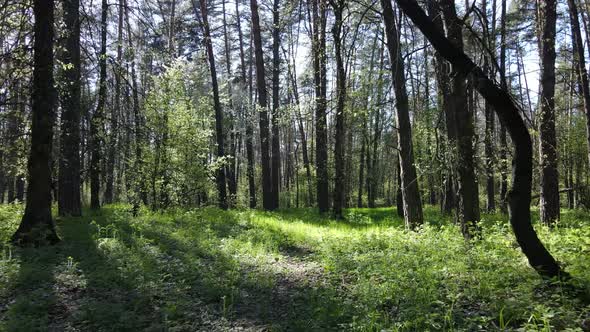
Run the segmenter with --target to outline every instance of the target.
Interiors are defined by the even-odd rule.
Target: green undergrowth
[[[527,263],[516,243],[504,215],[483,215],[483,240],[466,244],[457,226],[439,214],[435,207],[427,207],[425,213],[426,224],[416,232],[407,231],[393,209],[348,209],[346,221],[336,221],[320,216],[313,209],[287,209],[271,213],[249,210],[222,211],[212,208],[189,210],[176,209],[160,213],[143,210],[135,218],[129,205],[110,205],[97,212],[84,211],[84,218],[57,218],[58,232],[64,241],[52,247],[18,249],[6,244],[20,221],[21,205],[0,206],[0,331],[203,331],[224,331],[233,329],[319,331],[324,330],[391,331],[441,330],[452,331],[502,330],[543,331],[561,330],[582,331],[590,327],[589,289],[590,285],[590,226],[587,213],[563,210],[562,220],[555,229],[535,225],[540,237],[573,278],[568,284],[542,280]]]

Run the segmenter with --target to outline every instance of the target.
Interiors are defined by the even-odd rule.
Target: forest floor
[[[312,209],[288,209],[271,213],[249,210],[221,211],[216,209],[174,210],[158,213],[142,210],[138,217],[133,217],[129,205],[110,205],[97,212],[85,211],[85,217],[56,219],[63,242],[53,247],[21,249],[6,245],[22,214],[22,205],[0,205],[0,331],[323,331],[327,330],[368,331],[422,330],[483,331],[495,330],[546,331],[555,330],[586,331],[590,330],[590,214],[576,211],[563,211],[561,222],[555,230],[536,224],[540,238],[574,278],[567,284],[543,280],[528,266],[515,241],[504,215],[483,215],[483,240],[465,244],[458,228],[438,213],[436,207],[427,207],[425,213],[426,225],[417,232],[407,232],[393,209],[349,209],[346,221],[335,221],[320,216]]]

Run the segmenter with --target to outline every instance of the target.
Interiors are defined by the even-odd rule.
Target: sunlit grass
[[[346,210],[346,221],[338,221],[319,215],[315,209],[289,209],[272,212],[248,210],[222,211],[212,208],[188,210],[177,209],[157,214],[144,208],[138,217],[133,217],[129,205],[110,205],[97,212],[85,211],[85,217],[56,220],[63,240],[58,246],[35,249],[17,249],[4,244],[0,265],[0,330],[65,330],[69,327],[84,330],[179,330],[226,330],[234,326],[264,326],[273,330],[464,330],[523,329],[530,330],[580,328],[589,315],[590,309],[570,287],[551,287],[537,276],[518,248],[504,215],[483,215],[483,240],[466,244],[458,227],[432,207],[425,208],[425,225],[416,232],[407,231],[393,208]],[[573,284],[589,296],[590,274],[590,227],[585,220],[588,214],[564,209],[560,223],[555,230],[536,224],[539,235],[554,255],[574,277]],[[0,238],[5,244],[20,221],[21,205],[0,206]]]

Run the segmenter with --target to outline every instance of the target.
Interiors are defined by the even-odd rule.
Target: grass
[[[349,209],[346,221],[335,221],[320,216],[312,209],[289,209],[270,213],[250,210],[222,211],[216,209],[174,210],[157,214],[143,209],[138,217],[133,217],[129,205],[109,205],[99,212],[85,211],[85,217],[57,219],[62,244],[52,247],[21,249],[3,245],[0,257],[0,331],[221,331],[234,329],[283,331],[288,330],[309,331],[332,330],[367,331],[393,331],[436,330],[455,331],[498,330],[542,331],[557,330],[582,331],[590,326],[589,290],[590,286],[590,226],[587,213],[563,210],[560,226],[552,230],[537,224],[537,231],[550,250],[572,275],[574,287],[542,281],[528,265],[516,244],[505,217],[500,215],[483,215],[483,240],[469,244],[464,242],[458,228],[437,212],[436,208],[426,207],[426,224],[417,232],[407,232],[393,209]],[[18,225],[22,211],[21,205],[0,206],[0,243],[5,244]]]

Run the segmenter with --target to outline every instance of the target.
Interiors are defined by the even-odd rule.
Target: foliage
[[[464,242],[458,228],[432,208],[425,209],[427,224],[416,233],[408,232],[392,209],[352,209],[347,212],[350,221],[334,221],[320,216],[312,209],[290,209],[272,213],[249,210],[225,211],[214,209],[183,210],[177,209],[158,214],[143,208],[135,218],[129,205],[111,205],[98,212],[85,211],[85,217],[58,219],[58,228],[64,240],[59,246],[34,249],[18,249],[7,247],[0,261],[0,329],[13,331],[58,330],[168,330],[172,331],[223,330],[239,327],[263,327],[273,330],[350,330],[369,331],[460,330],[580,331],[590,312],[590,307],[579,299],[587,295],[590,284],[590,228],[583,220],[588,216],[578,211],[564,210],[562,220],[555,230],[537,224],[539,235],[574,278],[571,284],[552,284],[539,278],[529,266],[517,246],[505,218],[498,215],[484,215],[482,241],[469,244]],[[0,206],[0,239],[6,240],[16,227],[21,211],[18,205]]]
[[[204,82],[198,63],[190,63],[178,60],[159,75],[152,78],[153,88],[147,96],[145,104],[146,116],[146,126],[149,133],[147,156],[143,159],[146,164],[143,170],[145,178],[151,179],[152,201],[153,206],[186,205],[194,202],[194,198],[201,192],[207,192],[211,184],[210,174],[223,164],[223,160],[211,161],[208,157],[209,147],[212,131],[210,96],[203,93],[200,87]]]

